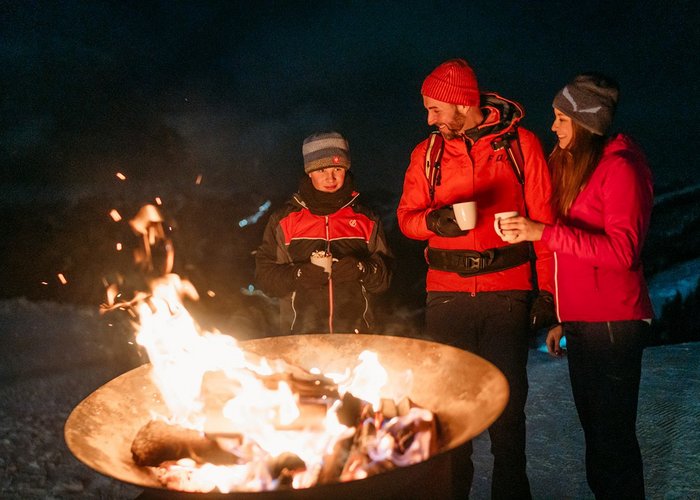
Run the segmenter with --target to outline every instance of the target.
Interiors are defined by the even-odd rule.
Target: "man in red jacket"
[[[429,267],[427,278],[426,334],[432,339],[470,351],[490,361],[503,372],[510,386],[510,398],[505,410],[489,429],[494,460],[492,498],[530,498],[525,451],[526,434],[524,409],[528,393],[527,369],[529,330],[555,321],[552,293],[553,266],[551,254],[543,244],[508,245],[494,230],[494,214],[511,210],[550,222],[554,218],[549,204],[551,184],[541,145],[534,134],[517,126],[524,114],[520,104],[492,93],[480,93],[474,73],[465,60],[455,59],[441,64],[424,80],[421,91],[429,125],[437,127],[442,138],[426,139],[413,150],[397,212],[400,228],[407,237],[427,241],[426,256]],[[456,495],[469,493],[474,474],[469,443],[462,453],[454,454],[453,485]],[[474,229],[460,230],[451,205],[466,201],[476,201],[477,219]],[[540,291],[532,303],[532,289]]]

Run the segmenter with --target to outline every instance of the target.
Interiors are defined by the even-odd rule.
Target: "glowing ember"
[[[117,178],[123,181],[126,180],[126,176],[122,173],[120,172],[118,172],[115,174]]]
[[[112,209],[109,213],[110,217],[116,222],[118,222],[122,220],[122,218],[118,211],[116,209]]]

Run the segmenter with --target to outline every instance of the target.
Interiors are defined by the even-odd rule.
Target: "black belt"
[[[461,276],[472,276],[506,270],[530,262],[532,245],[528,242],[521,243],[488,249],[481,252],[468,250],[451,250],[427,248],[426,259],[431,269],[458,273]]]

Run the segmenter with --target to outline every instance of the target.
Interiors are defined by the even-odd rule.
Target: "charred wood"
[[[140,429],[133,441],[131,446],[132,458],[137,465],[144,466],[158,466],[163,462],[185,458],[190,458],[200,463],[227,464],[236,463],[236,457],[220,448],[215,441],[208,438],[200,432],[164,422],[159,420],[152,420]]]

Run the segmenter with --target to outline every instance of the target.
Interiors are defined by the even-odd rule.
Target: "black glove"
[[[466,235],[469,231],[465,230],[461,230],[455,218],[454,209],[450,206],[439,208],[428,213],[426,220],[427,228],[440,236],[447,237],[454,237]]]
[[[533,301],[530,310],[530,329],[533,331],[537,331],[544,328],[548,329],[558,323],[553,296],[550,292],[544,291],[540,291]]]
[[[363,261],[351,256],[340,258],[338,261],[333,263],[331,275],[334,282],[339,283],[346,282],[359,281],[363,279],[366,274],[368,269],[366,264]]]
[[[328,284],[329,276],[322,267],[309,262],[297,266],[294,272],[295,283],[302,288],[318,288]]]

